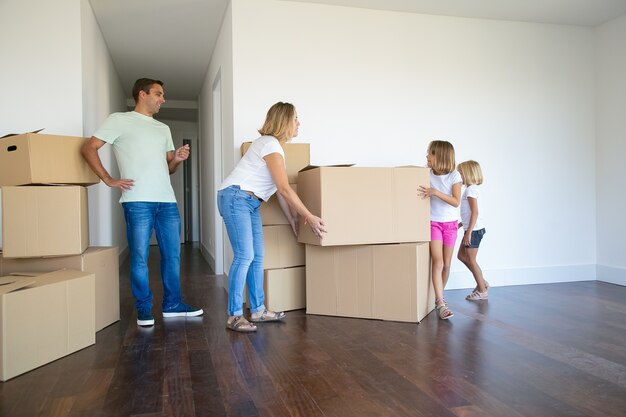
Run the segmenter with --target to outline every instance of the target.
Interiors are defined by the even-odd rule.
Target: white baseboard
[[[118,255],[119,259],[119,265],[123,265],[122,264],[129,256],[129,249],[127,245],[125,248],[120,251]]]
[[[597,280],[609,283],[621,285],[626,287],[626,268],[613,267],[602,265],[597,265],[597,270],[596,274],[597,276]]]
[[[501,286],[552,283],[596,280],[597,273],[595,264],[587,265],[559,266],[529,268],[503,269],[482,270],[484,277],[492,287]],[[463,271],[455,271],[451,272],[449,280],[445,289],[454,289],[473,288],[476,284],[469,270]],[[626,271],[622,270],[622,279],[626,279]]]
[[[216,263],[214,257],[204,244],[200,243],[200,248],[201,254],[204,259],[209,265],[214,272],[215,270]]]

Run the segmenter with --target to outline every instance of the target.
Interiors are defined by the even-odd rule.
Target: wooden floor
[[[456,316],[448,322],[438,320],[432,313],[420,325],[402,323],[306,315],[303,310],[288,313],[285,323],[263,324],[255,335],[236,334],[224,329],[226,294],[195,247],[183,247],[183,293],[189,303],[203,307],[206,313],[203,318],[163,320],[155,307],[156,327],[138,329],[128,283],[128,261],[121,268],[121,321],[97,333],[96,345],[0,384],[0,416],[20,417],[53,416],[91,417],[100,416],[331,416],[335,417],[426,416],[538,416],[626,416],[626,287],[597,282],[584,282],[491,288],[489,301],[465,302],[466,290],[446,291],[446,297]],[[154,252],[151,260],[152,284],[159,305],[161,290],[158,274],[158,253]]]

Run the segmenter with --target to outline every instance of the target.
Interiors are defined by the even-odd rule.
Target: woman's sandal
[[[241,332],[246,333],[251,332],[255,332],[257,329],[256,325],[249,322],[246,318],[242,316],[236,316],[228,319],[226,324],[226,328],[236,332]]]
[[[443,320],[446,320],[454,316],[454,314],[448,307],[446,303],[436,306],[439,318]]]
[[[284,312],[275,312],[270,310],[264,309],[260,314],[256,313],[253,313],[250,318],[250,321],[255,323],[264,322],[273,322],[282,320],[286,315]]]

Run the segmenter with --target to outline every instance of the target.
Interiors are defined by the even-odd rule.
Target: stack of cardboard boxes
[[[87,185],[98,183],[99,179],[84,161],[79,151],[85,138],[30,133],[0,138],[0,181],[2,201],[2,250],[0,254],[0,350],[0,381],[8,379],[95,343],[95,332],[119,320],[119,278],[118,251],[116,247],[89,247]]]
[[[262,203],[260,210],[262,220],[265,252],[264,265],[264,276],[265,304],[268,309],[278,311],[287,311],[305,308],[306,299],[305,294],[305,256],[304,245],[298,242],[279,204],[276,195],[273,195],[267,203]],[[283,146],[285,153],[286,168],[290,186],[297,191],[296,183],[299,170],[309,165],[310,161],[310,145],[305,143],[288,143]],[[251,142],[244,142],[241,147],[242,156],[250,146]]]
[[[265,253],[265,288],[267,307],[273,310],[287,310],[305,308],[308,314],[315,314],[412,322],[419,322],[434,309],[434,293],[430,277],[430,225],[429,200],[417,197],[418,186],[429,184],[429,170],[421,167],[372,168],[346,166],[310,167],[310,144],[287,144],[283,145],[290,183],[308,209],[323,219],[328,232],[319,240],[300,218],[300,230],[297,241],[305,247],[303,254],[274,196],[260,207],[264,229]],[[242,145],[242,156],[250,145],[248,141]]]
[[[434,309],[434,293],[430,278],[429,245],[430,236],[429,201],[417,196],[418,185],[429,185],[429,169],[420,167],[370,168],[335,166],[331,167],[310,167],[301,171],[298,177],[298,194],[305,205],[324,220],[328,233],[320,240],[307,227],[301,228],[298,241],[306,244],[306,313],[412,322],[418,322]]]

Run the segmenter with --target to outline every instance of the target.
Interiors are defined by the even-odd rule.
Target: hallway
[[[22,417],[49,416],[93,417],[102,416],[359,416],[621,416],[626,408],[626,287],[598,282],[583,282],[491,288],[489,302],[465,302],[466,290],[448,291],[447,298],[456,316],[448,322],[439,321],[432,313],[419,325],[414,324],[306,315],[303,310],[288,313],[285,323],[263,324],[255,335],[236,334],[224,329],[226,294],[195,246],[184,245],[182,256],[183,293],[187,302],[205,308],[205,317],[163,320],[155,307],[156,326],[146,329],[137,327],[128,282],[128,260],[121,266],[121,320],[97,333],[95,345],[23,375],[0,385],[0,416]],[[158,274],[158,251],[152,246],[151,279],[157,305],[162,295]]]

